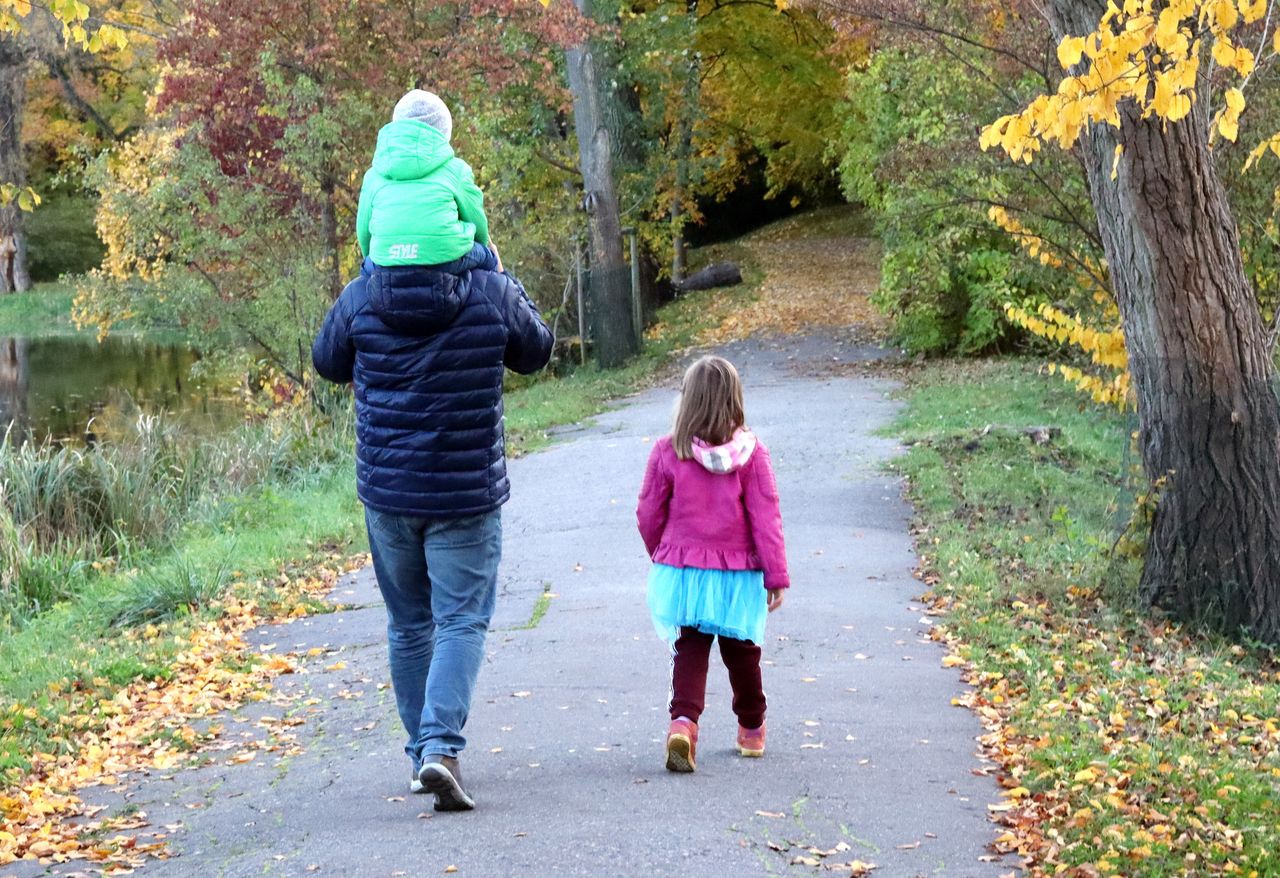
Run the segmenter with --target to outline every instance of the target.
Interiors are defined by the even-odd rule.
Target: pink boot
[[[765,751],[766,729],[763,721],[758,729],[748,729],[738,725],[737,744],[741,757],[762,757]]]
[[[671,721],[666,743],[666,766],[669,771],[678,772],[693,772],[696,768],[696,749],[698,733],[697,723],[682,717]]]

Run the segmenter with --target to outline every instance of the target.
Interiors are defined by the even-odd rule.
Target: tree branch
[[[121,141],[126,135],[127,131],[118,131],[77,91],[66,68],[65,59],[47,54],[43,59],[48,68],[58,82],[67,100],[84,119],[97,125],[104,135],[117,142]]]
[[[582,177],[580,169],[572,167],[564,163],[540,149],[535,147],[533,150],[533,154],[547,164],[557,169],[576,177]]]
[[[984,43],[968,35],[922,20],[911,19],[873,11],[847,7],[836,0],[817,0],[818,3],[846,16],[922,34],[950,39],[983,51],[1012,60],[1033,73],[1043,73],[1042,68],[1016,52],[1003,47]]]

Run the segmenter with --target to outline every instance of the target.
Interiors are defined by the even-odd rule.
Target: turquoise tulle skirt
[[[732,571],[652,564],[648,581],[648,604],[658,636],[668,642],[675,642],[682,626],[693,627],[704,632],[763,645],[767,606],[762,571]]]

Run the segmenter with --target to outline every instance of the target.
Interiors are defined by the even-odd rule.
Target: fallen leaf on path
[[[780,812],[772,812],[760,810],[756,810],[754,815],[758,816],[776,819],[786,816]]]
[[[98,823],[84,821],[100,810],[83,802],[76,793],[86,787],[131,784],[134,772],[169,768],[198,752],[227,751],[228,765],[253,762],[257,752],[247,747],[276,750],[275,742],[226,741],[220,722],[197,729],[193,723],[253,701],[288,697],[273,691],[272,679],[295,669],[291,661],[248,643],[247,632],[270,621],[283,622],[290,617],[291,602],[330,593],[341,573],[363,565],[363,555],[359,560],[332,558],[305,570],[290,568],[268,583],[278,587],[270,609],[233,593],[217,604],[217,612],[186,627],[168,629],[179,648],[164,659],[169,672],[164,678],[143,675],[120,686],[101,680],[59,696],[62,719],[49,725],[48,732],[65,756],[35,753],[25,776],[10,774],[0,780],[0,826],[0,865],[27,857],[38,857],[48,844],[50,857],[60,861],[84,859],[95,863],[94,873],[121,875],[140,869],[148,858],[166,858],[164,834],[155,834],[156,842],[142,843],[135,837],[105,833],[147,825],[142,815]],[[183,804],[191,811],[205,807],[199,802]],[[20,714],[25,705],[9,705]]]

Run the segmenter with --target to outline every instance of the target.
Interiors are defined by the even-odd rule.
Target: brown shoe
[[[671,722],[666,743],[666,767],[669,771],[685,773],[696,771],[696,749],[698,733],[697,724],[685,718],[679,718]]]
[[[475,807],[475,802],[463,789],[458,758],[441,754],[427,755],[417,777],[425,790],[436,796],[434,807],[436,811],[459,811],[470,810]]]

